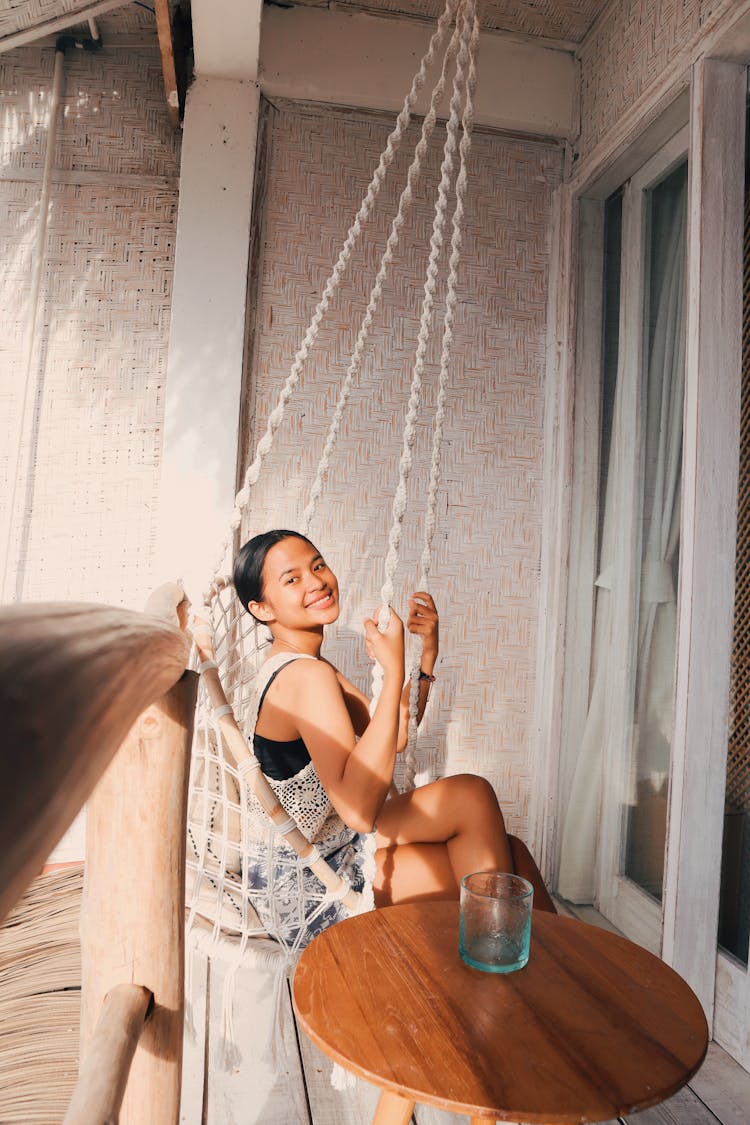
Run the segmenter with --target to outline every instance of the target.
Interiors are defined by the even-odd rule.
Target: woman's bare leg
[[[379,814],[376,838],[378,874],[375,885],[376,901],[380,904],[422,898],[457,898],[461,878],[468,873],[479,870],[513,871],[512,854],[502,814],[493,789],[485,779],[474,775],[458,775],[439,780],[388,800]]]
[[[558,913],[543,881],[540,871],[528,848],[518,837],[511,835],[508,838],[510,843],[513,862],[513,871],[529,881],[534,889],[533,908],[553,913]]]
[[[376,850],[376,875],[374,885],[375,902],[378,907],[407,902],[438,900],[456,900],[459,896],[459,888],[456,882],[446,844],[442,843],[394,845]]]

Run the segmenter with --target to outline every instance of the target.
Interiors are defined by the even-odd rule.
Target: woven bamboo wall
[[[104,49],[98,54],[68,51],[63,112],[57,148],[32,384],[39,387],[27,412],[11,559],[21,556],[25,574],[23,596],[28,599],[87,599],[141,607],[151,579],[149,567],[155,527],[179,164],[178,140],[168,126],[153,15],[133,6],[100,19]],[[28,46],[0,58],[0,253],[4,265],[0,287],[2,362],[0,431],[11,436],[19,425],[25,337],[47,127],[53,56],[51,47]],[[0,452],[0,505],[8,500],[14,441],[4,440]]]
[[[4,0],[0,12],[0,37],[35,26],[69,13],[74,13],[86,6],[90,0]]]
[[[731,6],[734,0],[619,0],[608,4],[605,13],[584,40],[581,49],[581,135],[578,150],[581,155],[588,153],[597,142],[648,89],[682,48],[698,40],[705,20],[721,8]]]
[[[540,556],[543,380],[551,194],[561,174],[561,150],[540,144],[484,135],[475,138],[456,332],[455,362],[432,586],[442,612],[442,661],[419,756],[426,774],[469,769],[485,775],[496,785],[513,826],[524,830],[531,782],[530,741]],[[388,130],[379,121],[287,108],[270,110],[263,234],[252,367],[256,377],[254,435],[259,434],[383,146]],[[346,417],[339,449],[312,533],[342,579],[345,607],[329,652],[365,687],[369,678],[359,623],[377,603],[419,312],[435,190],[437,157],[432,158],[429,180],[417,193],[416,216],[377,315],[365,370]],[[304,388],[294,397],[290,416],[278,435],[246,530],[296,525],[317,463],[336,392],[375,273],[396,197],[395,182],[354,260],[313,355]],[[428,422],[422,419],[396,607],[401,611],[416,578],[427,471]],[[427,400],[433,404],[436,348],[429,353]],[[406,161],[398,157],[398,180],[401,185]]]

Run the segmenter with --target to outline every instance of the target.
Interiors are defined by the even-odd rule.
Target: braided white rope
[[[473,0],[464,0],[459,8],[460,42],[450,106],[450,112],[431,238],[419,332],[412,377],[411,389],[403,432],[402,451],[399,463],[399,478],[392,506],[392,520],[385,563],[385,574],[381,592],[381,607],[378,618],[378,628],[383,632],[387,627],[390,615],[389,607],[393,599],[395,575],[398,566],[404,519],[407,503],[407,488],[413,462],[413,450],[416,438],[416,425],[422,396],[422,378],[431,324],[437,282],[438,262],[444,241],[444,230],[447,224],[448,196],[451,184],[455,155],[458,149],[458,130],[459,116],[464,95],[471,34],[471,24],[465,14],[466,4],[470,4],[473,12]],[[383,673],[379,664],[373,667],[372,682],[373,700],[378,698],[382,687]]]
[[[451,106],[451,121],[455,126],[448,130],[431,238],[421,318],[410,394],[403,435],[402,452],[399,464],[399,479],[392,507],[393,522],[389,535],[389,547],[385,562],[385,576],[381,592],[381,600],[384,607],[389,606],[393,599],[395,574],[398,564],[407,499],[407,485],[413,462],[413,449],[416,436],[416,424],[421,399],[422,377],[432,317],[437,280],[438,262],[444,239],[443,234],[447,219],[447,198],[450,187],[454,156],[457,149],[457,121],[465,80],[465,69],[468,55],[469,25],[464,18],[462,25],[460,47]]]
[[[248,504],[251,488],[257,482],[263,462],[272,447],[274,437],[284,417],[287,404],[297,385],[306,359],[319,331],[320,325],[347,266],[363,225],[371,213],[377,196],[411,118],[413,107],[437,52],[443,42],[458,0],[446,0],[446,7],[430,40],[427,52],[422,58],[393,130],[389,137],[367,191],[348,233],[333,270],[327,281],[321,298],[279,396],[276,406],[269,416],[265,433],[257,445],[254,459],[246,471],[243,483],[235,498],[234,508],[230,518],[230,531],[222,544],[212,574],[213,579],[219,576],[226,556],[231,547],[233,534],[240,526],[243,513]]]
[[[467,165],[471,147],[474,118],[474,98],[477,81],[477,57],[480,27],[478,15],[472,0],[468,0],[465,19],[472,22],[466,95],[462,119],[462,135],[460,145],[460,167],[456,182],[456,199],[452,222],[452,232],[439,378],[439,387],[436,405],[431,462],[419,586],[427,590],[432,557],[433,542],[437,521],[437,504],[447,400],[447,392],[457,294],[458,271],[462,243],[468,173]],[[419,690],[419,671],[421,663],[421,643],[416,646],[410,674],[409,730],[403,782],[405,791],[413,788],[416,770],[417,711]],[[448,129],[454,126],[452,117]]]
[[[429,110],[424,119],[420,139],[415,148],[413,159],[408,171],[406,185],[402,192],[376,278],[359,331],[354,350],[339,395],[310,494],[302,519],[301,532],[308,535],[329,469],[331,457],[335,448],[345,410],[355,380],[359,372],[370,329],[379,303],[392,259],[399,243],[402,228],[412,202],[414,188],[418,181],[425,155],[437,121],[437,111],[444,92],[449,67],[457,51],[459,42],[459,24],[457,23],[444,57],[440,77],[432,92]]]

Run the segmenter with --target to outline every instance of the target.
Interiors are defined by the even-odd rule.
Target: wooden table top
[[[330,1058],[379,1087],[455,1112],[501,1120],[551,1123],[598,1122],[657,1103],[678,1090],[699,1068],[707,1049],[708,1029],[701,1005],[687,984],[661,960],[622,937],[571,919],[534,911],[529,965],[511,974],[489,974],[467,967],[458,956],[458,903],[422,903],[380,909],[336,924],[314,939],[300,957],[293,981],[293,1004],[305,1032]]]

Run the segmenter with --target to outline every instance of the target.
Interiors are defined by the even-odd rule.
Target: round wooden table
[[[381,1125],[408,1122],[416,1101],[482,1119],[537,1123],[601,1122],[652,1105],[672,1095],[696,1072],[705,1055],[709,1032],[701,1005],[689,986],[664,962],[624,938],[565,917],[534,911],[530,961],[524,969],[507,975],[480,972],[465,965],[458,956],[458,904],[422,903],[381,909],[338,923],[313,940],[300,958],[293,980],[293,1004],[304,1031],[332,1060],[383,1089],[374,1121]]]

